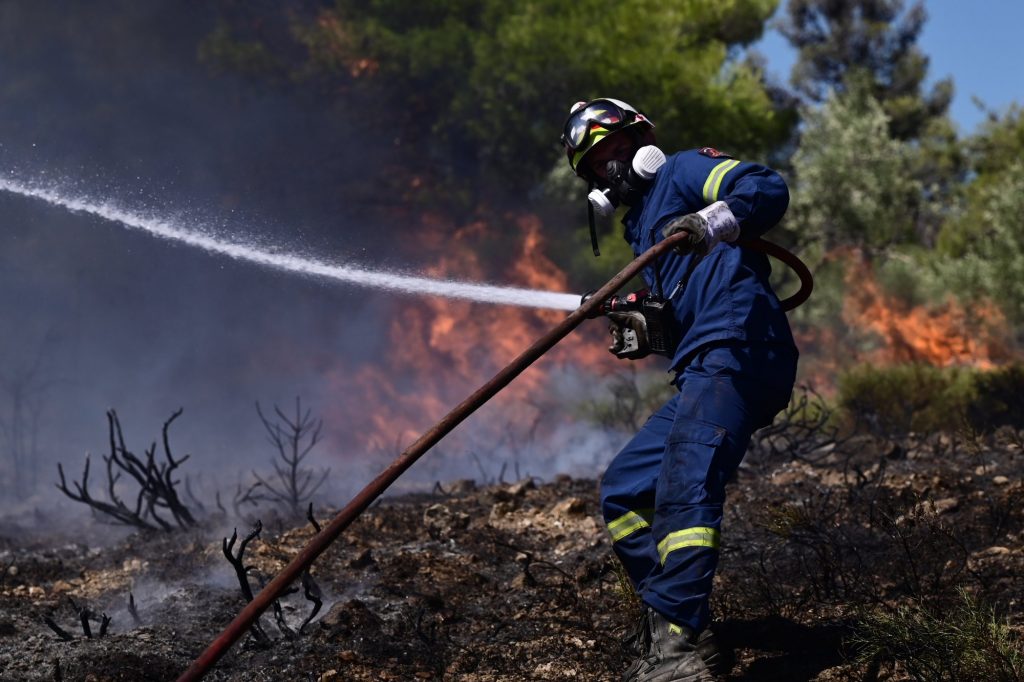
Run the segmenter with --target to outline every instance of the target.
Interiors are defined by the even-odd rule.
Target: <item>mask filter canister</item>
[[[659,148],[653,145],[649,145],[640,148],[636,153],[632,161],[632,168],[637,177],[644,181],[649,182],[653,180],[657,172],[666,162],[666,156]]]
[[[601,189],[593,188],[587,195],[591,242],[595,256],[599,255],[595,222],[595,215],[605,220],[614,215],[617,205],[622,201],[630,205],[654,179],[657,173],[666,162],[666,155],[655,145],[648,145],[637,150],[628,169],[621,162],[609,161],[609,180],[614,187]]]
[[[616,207],[610,196],[612,190],[608,189],[593,189],[588,196],[588,200],[593,209],[596,214],[603,218],[607,218],[613,215]]]

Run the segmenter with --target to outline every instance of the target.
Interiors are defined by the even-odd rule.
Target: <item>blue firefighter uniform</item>
[[[768,424],[789,401],[795,376],[797,353],[787,320],[768,282],[770,267],[765,254],[722,241],[705,256],[668,254],[642,274],[651,290],[671,301],[680,341],[671,362],[678,392],[663,406],[613,460],[601,481],[602,511],[618,555],[643,600],[670,621],[701,632],[710,619],[708,602],[717,561],[726,481],[734,475],[754,430]],[[645,195],[625,214],[625,237],[638,255],[663,238],[660,230],[670,219],[697,211],[721,199],[726,202],[740,225],[741,239],[762,235],[782,217],[788,204],[788,189],[779,174],[763,166],[733,159],[711,148],[670,155]]]

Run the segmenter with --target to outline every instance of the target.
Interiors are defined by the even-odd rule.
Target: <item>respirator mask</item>
[[[610,218],[618,205],[623,204],[629,206],[634,205],[643,195],[654,179],[658,171],[666,161],[665,154],[655,145],[640,147],[629,164],[616,160],[608,161],[606,167],[606,179],[598,181],[604,188],[592,188],[588,196],[588,212],[592,244],[595,255],[599,255],[596,234],[595,214],[604,219]]]

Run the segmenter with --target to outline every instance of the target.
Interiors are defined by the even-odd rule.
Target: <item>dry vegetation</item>
[[[1022,676],[1020,596],[1024,555],[1022,434],[1009,428],[991,435],[845,436],[832,429],[812,396],[762,434],[731,487],[715,606],[721,636],[737,650],[737,663],[728,680],[1019,680]],[[391,499],[366,513],[311,571],[325,604],[318,618],[299,631],[311,608],[301,589],[282,601],[280,613],[263,616],[264,635],[235,648],[208,678],[215,680],[614,680],[627,663],[619,643],[635,608],[621,592],[616,566],[598,515],[595,481],[564,478],[477,487],[469,482],[438,486],[432,493]],[[0,539],[0,680],[172,680],[244,603],[234,569],[224,558],[220,541],[233,530],[224,520],[176,533],[142,532],[101,551],[77,543],[54,547],[45,537]],[[250,541],[244,559],[255,587],[311,536],[312,526],[267,518],[261,536]],[[83,609],[96,618],[88,638],[81,627]],[[71,637],[68,642],[43,622],[48,617]],[[111,618],[102,638],[97,622]]]

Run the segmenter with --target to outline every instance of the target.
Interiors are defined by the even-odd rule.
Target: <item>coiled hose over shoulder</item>
[[[743,247],[762,252],[782,262],[795,272],[800,281],[800,289],[794,294],[780,301],[781,306],[784,311],[789,311],[806,302],[813,290],[813,277],[809,269],[803,261],[790,251],[772,242],[759,238],[747,239],[736,242]]]

